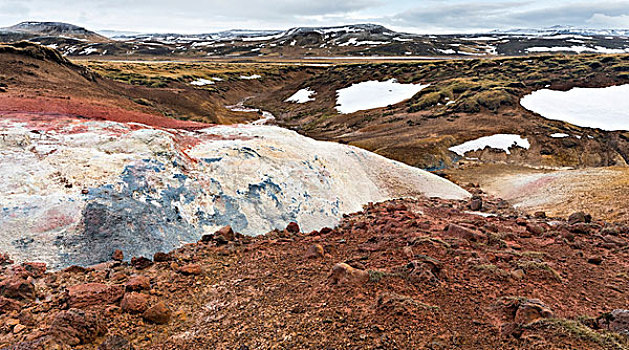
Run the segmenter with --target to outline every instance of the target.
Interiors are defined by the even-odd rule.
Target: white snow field
[[[257,74],[254,74],[250,76],[246,76],[242,75],[241,74],[240,79],[245,80],[253,80],[262,78],[262,76]]]
[[[382,107],[398,103],[411,98],[417,93],[430,85],[414,84],[400,84],[395,78],[387,81],[369,81],[358,83],[346,88],[337,91],[337,105],[336,109],[341,113],[346,114],[355,112],[361,110],[365,110]]]
[[[199,86],[212,85],[216,83],[212,80],[209,80],[200,78],[190,83],[190,85]]]
[[[535,47],[527,48],[526,51],[530,53],[545,52],[570,52],[581,53],[588,52],[592,53],[613,54],[618,54],[625,53],[629,52],[629,49],[613,49],[601,46],[590,47],[584,46],[573,45],[568,47]]]
[[[290,97],[284,101],[287,102],[292,102],[301,104],[313,101],[316,99],[313,97],[316,93],[316,91],[314,91],[309,88],[305,88],[298,91]]]
[[[536,91],[522,98],[521,103],[523,107],[548,119],[564,121],[582,127],[598,128],[609,131],[629,130],[629,84],[604,88],[575,88],[565,92],[546,89]]]
[[[552,138],[565,138],[570,136],[569,134],[561,133],[554,133],[550,135],[548,135]]]
[[[484,148],[489,147],[496,149],[501,149],[508,154],[510,154],[509,148],[515,145],[527,149],[531,148],[528,140],[519,135],[513,134],[496,134],[494,135],[488,136],[469,141],[459,145],[449,148],[449,150],[463,157],[468,152],[486,149]]]

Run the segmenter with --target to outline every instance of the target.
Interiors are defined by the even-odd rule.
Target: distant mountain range
[[[17,25],[0,29],[0,41],[10,42],[24,40],[33,41],[57,49],[67,56],[88,56],[92,55],[126,57],[206,57],[251,58],[255,57],[284,58],[353,57],[384,57],[411,58],[419,56],[436,57],[446,56],[475,57],[505,55],[523,55],[547,52],[583,53],[629,53],[629,30],[598,30],[559,26],[542,29],[516,29],[486,33],[459,35],[423,35],[397,32],[376,24],[358,24],[330,27],[299,27],[286,30],[252,30],[240,29],[200,34],[154,33],[145,34],[116,31],[104,31],[100,34],[75,25],[55,22],[24,22]]]

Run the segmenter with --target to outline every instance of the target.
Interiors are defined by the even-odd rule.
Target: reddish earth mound
[[[95,100],[78,98],[64,99],[59,99],[44,97],[27,97],[15,96],[7,94],[0,94],[0,115],[10,115],[14,116],[20,113],[24,113],[28,114],[37,113],[48,115],[58,114],[67,115],[96,120],[105,120],[119,122],[131,122],[145,124],[150,126],[174,129],[202,129],[211,126],[210,124],[173,119],[162,116],[129,110],[113,106],[106,106],[98,104]]]
[[[75,267],[48,274],[40,263],[5,267],[0,279],[0,346],[9,349],[130,349],[268,349],[273,348],[346,349],[628,349],[628,339],[616,332],[626,332],[629,300],[629,227],[591,220],[586,214],[575,214],[567,221],[519,216],[501,202],[477,198],[468,203],[431,199],[397,201],[368,206],[363,212],[347,216],[337,228],[303,234],[294,223],[286,229],[255,238],[240,236],[228,227],[171,253],[158,253],[151,259],[139,257],[125,263],[120,252],[115,253],[111,262],[87,268]],[[500,214],[490,217],[465,213],[472,208]]]

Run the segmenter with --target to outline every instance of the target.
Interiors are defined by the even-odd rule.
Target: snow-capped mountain
[[[629,36],[629,29],[599,29],[581,28],[570,26],[565,26],[557,25],[548,28],[534,29],[531,28],[525,29],[496,30],[491,32],[492,34],[515,35],[549,36],[556,35],[570,35],[593,36],[613,36],[617,37],[622,36]]]
[[[10,34],[12,33],[30,38],[43,37],[61,37],[85,40],[92,42],[104,42],[109,40],[105,37],[82,27],[71,24],[58,22],[38,22],[30,21],[28,22],[22,22],[13,26],[0,29],[3,34]]]

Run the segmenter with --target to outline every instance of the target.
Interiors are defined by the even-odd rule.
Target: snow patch
[[[566,92],[546,89],[536,91],[522,98],[520,103],[523,107],[548,119],[564,121],[582,127],[598,128],[609,131],[629,130],[629,92],[629,84],[602,88],[574,88]]]
[[[190,85],[199,86],[212,85],[216,83],[212,80],[209,80],[200,78],[190,83]]]
[[[262,76],[257,74],[254,74],[250,76],[246,76],[242,75],[241,74],[240,79],[245,80],[253,80],[262,78]]]
[[[496,134],[494,135],[488,136],[469,141],[459,145],[449,148],[449,150],[463,157],[468,152],[482,150],[488,147],[496,149],[501,149],[510,155],[510,147],[516,146],[528,149],[530,148],[529,140],[519,135],[513,134]]]
[[[336,109],[341,113],[346,114],[355,112],[361,110],[365,110],[382,107],[398,103],[411,98],[417,93],[430,85],[414,84],[399,84],[395,78],[387,81],[369,81],[358,83],[346,88],[337,91],[337,105]]]
[[[316,100],[313,96],[317,93],[309,88],[305,88],[298,91],[290,97],[284,101],[287,102],[291,102],[303,104],[304,103],[310,102]]]

